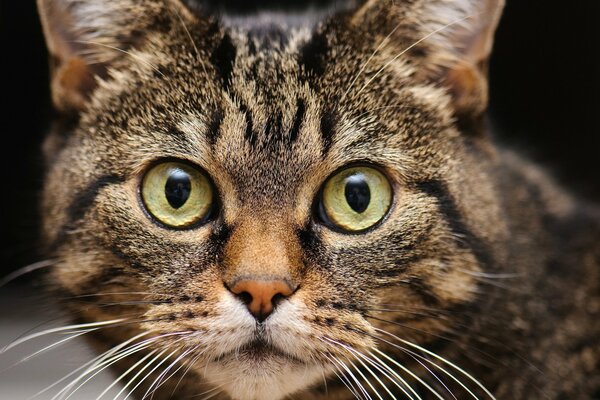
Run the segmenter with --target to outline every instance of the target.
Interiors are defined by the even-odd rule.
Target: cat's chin
[[[300,360],[271,347],[253,344],[245,347],[237,351],[226,354],[211,362],[203,368],[203,375],[207,380],[227,393],[233,400],[279,400],[291,394],[307,388],[321,379],[328,374],[321,365]]]

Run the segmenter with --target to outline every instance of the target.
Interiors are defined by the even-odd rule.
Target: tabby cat
[[[43,146],[47,164],[42,204],[44,242],[53,261],[48,277],[78,326],[67,329],[94,330],[86,335],[102,354],[64,383],[63,399],[103,367],[112,366],[123,397],[166,399],[204,398],[249,400],[308,399],[599,399],[600,395],[600,216],[598,209],[573,198],[536,167],[495,143],[487,132],[485,114],[487,99],[486,67],[502,5],[502,0],[375,0],[288,14],[272,11],[249,15],[212,13],[210,7],[171,0],[37,0],[51,59],[53,103],[60,115]]]

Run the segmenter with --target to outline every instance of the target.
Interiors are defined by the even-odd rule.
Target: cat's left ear
[[[492,48],[494,36],[504,4],[504,0],[435,0],[424,2],[430,4],[425,7],[424,15],[432,15],[431,19],[421,26],[426,27],[421,31],[423,43],[430,42],[420,62],[419,74],[426,80],[438,82],[443,86],[447,87],[453,99],[453,107],[459,119],[468,119],[480,116],[487,108],[488,92],[487,76],[489,59]]]
[[[418,81],[432,82],[446,88],[452,97],[454,110],[459,120],[466,120],[481,116],[487,105],[487,66],[493,42],[494,33],[500,18],[504,0],[419,0],[412,2],[381,0],[369,0],[357,9],[351,19],[355,28],[363,29],[363,36],[377,35],[370,38],[374,47],[383,42],[382,38],[386,37],[387,47],[392,49],[390,57],[400,54],[414,66],[414,78]]]

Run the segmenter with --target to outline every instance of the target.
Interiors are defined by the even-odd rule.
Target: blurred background
[[[491,102],[489,115],[498,141],[515,147],[550,170],[562,183],[581,196],[594,201],[600,201],[599,155],[600,145],[600,6],[599,0],[580,0],[572,2],[561,0],[507,0],[507,5],[498,31],[490,69]],[[44,172],[40,157],[40,145],[52,115],[49,102],[47,56],[34,1],[2,1],[0,15],[0,35],[2,54],[0,81],[2,127],[0,139],[1,185],[4,189],[0,195],[0,277],[42,258],[37,251],[37,201]],[[0,363],[0,398],[24,399],[92,356],[80,344],[63,349],[59,352],[62,362],[57,364],[52,353],[22,369],[2,370],[20,358],[43,347],[39,342],[7,357],[3,356]],[[29,278],[23,278],[8,286],[0,288],[0,348],[39,323],[48,319],[52,305],[28,284]],[[96,383],[105,388],[109,378],[105,376]],[[233,0],[249,9],[249,1]],[[283,4],[273,0],[265,0],[271,4]],[[83,391],[80,398],[91,398]]]

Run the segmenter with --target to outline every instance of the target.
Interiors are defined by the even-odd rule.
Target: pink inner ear
[[[448,87],[451,94],[454,100],[453,105],[458,114],[478,114],[485,110],[487,103],[487,83],[484,71],[477,66],[462,64],[454,67],[449,70],[442,81],[443,85]]]
[[[54,74],[52,85],[54,102],[57,108],[63,111],[81,111],[84,107],[88,96],[96,86],[96,82],[93,74],[89,66],[81,57],[73,56],[58,66]]]

